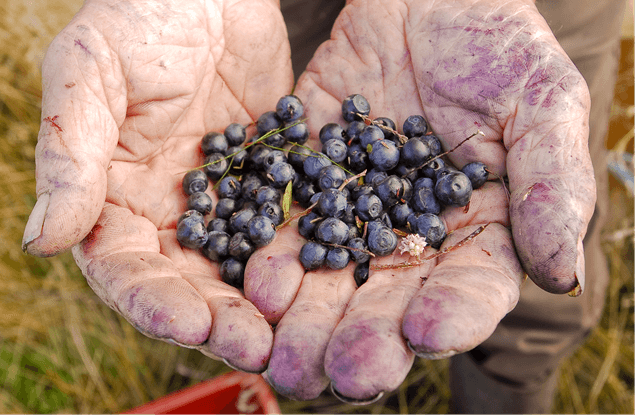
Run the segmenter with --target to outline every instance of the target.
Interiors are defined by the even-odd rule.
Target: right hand
[[[243,370],[255,372],[265,370],[274,338],[269,324],[240,291],[220,281],[218,267],[196,252],[180,247],[175,238],[175,221],[185,210],[186,197],[181,187],[182,172],[204,164],[199,142],[207,131],[222,131],[230,122],[250,123],[291,90],[293,79],[287,34],[277,1],[134,0],[127,2],[108,0],[88,0],[71,22],[53,41],[43,63],[43,93],[42,122],[36,150],[37,201],[24,232],[23,250],[36,256],[51,256],[73,247],[73,256],[96,295],[145,335],[197,349]]]

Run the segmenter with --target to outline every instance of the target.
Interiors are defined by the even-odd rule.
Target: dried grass
[[[0,7],[0,147],[0,267],[3,282],[0,286],[0,407],[0,413],[83,413],[120,412],[199,381],[226,372],[228,368],[195,352],[146,338],[100,301],[88,287],[68,253],[47,259],[33,258],[20,251],[21,236],[29,213],[35,201],[34,148],[39,127],[41,82],[38,68],[46,46],[81,5],[79,1],[46,0],[37,2],[4,2]],[[633,237],[626,231],[627,237],[608,238],[606,245],[612,276],[601,326],[594,331],[584,346],[567,361],[562,370],[556,408],[556,413],[633,413]],[[403,386],[373,405],[362,407],[344,405],[326,393],[314,402],[295,402],[279,397],[283,412],[369,413],[444,413],[448,411],[449,394],[447,362],[418,360]],[[633,228],[633,198],[617,187],[612,193],[613,205],[623,209],[608,229],[609,235]],[[629,109],[618,107],[615,114],[629,114]]]

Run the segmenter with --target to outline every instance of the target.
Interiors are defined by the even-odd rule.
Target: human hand
[[[362,93],[371,104],[371,117],[388,116],[400,125],[408,115],[423,114],[448,151],[477,130],[483,131],[448,156],[458,168],[471,161],[483,161],[492,172],[509,178],[510,203],[501,185],[494,180],[473,193],[468,212],[461,208],[447,208],[441,216],[451,232],[441,249],[455,244],[482,224],[492,224],[466,245],[414,268],[373,270],[368,281],[355,291],[351,266],[341,271],[304,272],[296,260],[302,241],[291,228],[279,236],[275,243],[256,252],[245,274],[245,294],[272,323],[278,323],[266,377],[279,392],[298,399],[313,399],[330,383],[344,400],[368,401],[400,384],[411,367],[415,354],[428,358],[441,358],[472,349],[490,336],[503,316],[515,307],[525,270],[534,282],[549,292],[580,294],[584,286],[584,263],[582,241],[594,207],[595,185],[587,146],[589,98],[586,84],[560,46],[531,1],[483,1],[467,0],[447,2],[393,0],[385,1],[351,1],[338,18],[329,41],[321,45],[294,92],[304,101],[309,124],[314,134],[327,122],[341,122],[340,103],[348,94]],[[398,254],[378,260],[375,265],[400,264],[409,259]]]
[[[218,267],[194,251],[181,248],[175,238],[176,219],[185,211],[186,198],[180,185],[185,171],[204,164],[199,143],[205,132],[223,130],[230,122],[250,123],[291,89],[293,81],[286,29],[276,1],[130,1],[89,0],[50,46],[43,64],[43,97],[42,122],[36,151],[37,201],[24,232],[23,249],[32,255],[52,256],[73,246],[73,255],[92,289],[111,307],[147,336],[195,348],[246,371],[262,371],[267,366],[273,335],[270,326],[238,290],[220,281]]]

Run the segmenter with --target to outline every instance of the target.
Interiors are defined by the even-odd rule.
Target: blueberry
[[[347,246],[354,249],[350,249],[350,254],[352,258],[355,262],[360,263],[368,262],[370,259],[370,255],[368,252],[368,247],[366,241],[360,237],[349,239]]]
[[[447,234],[445,226],[441,219],[436,215],[429,213],[425,213],[416,217],[411,225],[412,231],[417,233],[425,238],[428,244],[435,248],[439,248]]]
[[[351,196],[353,200],[357,200],[361,195],[368,194],[374,194],[374,190],[372,186],[368,184],[364,184],[360,185],[359,184],[351,191]]]
[[[322,217],[317,213],[312,211],[307,214],[300,217],[298,221],[298,233],[306,239],[310,239],[314,238],[315,234],[314,233],[317,226],[322,219]]]
[[[361,132],[359,137],[361,146],[366,150],[369,145],[373,145],[375,142],[386,139],[382,130],[378,127],[373,125],[369,125]]]
[[[229,147],[239,146],[245,142],[246,138],[246,130],[244,126],[238,123],[230,123],[225,129],[223,133],[227,140]]]
[[[346,223],[348,227],[348,232],[346,240],[348,241],[348,240],[356,238],[361,236],[360,230],[357,226],[356,223]]]
[[[303,105],[301,101],[297,96],[293,95],[286,95],[279,99],[276,105],[276,113],[279,119],[285,122],[289,123],[297,120],[303,115],[304,109]]]
[[[221,231],[211,231],[208,235],[208,241],[206,245],[202,248],[202,253],[209,259],[215,262],[219,262],[226,258],[229,254],[229,246],[230,236],[228,233]]]
[[[330,165],[323,168],[320,172],[318,179],[318,185],[322,191],[333,188],[339,188],[343,183],[346,179],[346,174],[339,166],[335,165]]]
[[[347,205],[347,200],[343,193],[337,189],[332,188],[322,191],[317,203],[317,209],[323,216],[339,218],[343,216],[345,213]]]
[[[379,117],[374,120],[374,124],[380,128],[384,134],[385,138],[394,141],[399,139],[395,133],[397,131],[395,122],[391,119],[387,117]]]
[[[293,180],[296,173],[292,166],[285,162],[276,162],[269,170],[267,176],[271,181],[271,185],[275,188],[280,189],[285,187],[289,182]]]
[[[182,181],[182,187],[184,191],[188,196],[195,192],[202,192],[206,190],[208,186],[209,182],[206,174],[201,170],[193,170],[186,173]]]
[[[361,144],[352,144],[347,150],[348,163],[351,170],[357,173],[361,172],[369,167],[370,164],[368,158],[368,154],[365,148],[362,147]]]
[[[282,134],[287,141],[291,143],[303,144],[307,142],[310,136],[309,130],[307,124],[303,122],[300,122],[286,127],[282,132]]]
[[[269,172],[270,168],[275,164],[279,162],[287,163],[287,157],[283,151],[275,149],[273,149],[265,156],[263,163],[263,167],[265,172]]]
[[[281,197],[280,191],[271,186],[261,186],[256,192],[255,201],[259,206],[267,202],[272,202],[276,204],[280,203]]]
[[[417,180],[413,186],[414,192],[411,201],[412,207],[415,211],[423,213],[432,213],[436,215],[440,213],[442,207],[434,192],[434,183],[432,179],[423,177]]]
[[[293,198],[303,207],[308,208],[311,204],[310,202],[311,198],[315,195],[317,191],[316,186],[313,182],[305,179],[301,179],[294,182],[292,190]]]
[[[214,181],[218,180],[224,175],[228,168],[228,162],[224,155],[220,153],[213,153],[205,158],[204,163],[205,164],[204,171],[209,178]]]
[[[371,252],[378,256],[386,256],[391,254],[397,246],[398,239],[393,230],[385,226],[378,226],[368,233],[368,247]]]
[[[265,202],[258,208],[257,213],[259,215],[264,216],[270,219],[276,227],[277,226],[284,222],[284,213],[281,206],[277,203],[271,202]]]
[[[208,224],[207,227],[208,232],[217,231],[228,232],[229,228],[228,220],[218,217],[215,218],[211,219]]]
[[[354,271],[354,279],[358,287],[365,283],[368,279],[369,275],[369,262],[365,262],[363,263],[358,263]]]
[[[203,192],[195,192],[190,195],[187,200],[187,210],[196,210],[205,215],[209,214],[213,208],[213,204],[212,200],[210,196]]]
[[[344,119],[348,122],[359,120],[363,120],[361,116],[368,116],[370,112],[370,105],[365,97],[359,94],[353,94],[345,98],[342,103],[342,115]]]
[[[379,217],[383,210],[383,205],[380,199],[377,195],[373,194],[365,194],[358,197],[355,203],[355,208],[357,215],[361,220],[365,222],[370,221]]]
[[[398,228],[404,228],[407,224],[407,220],[408,216],[414,212],[413,208],[407,203],[400,203],[395,205],[390,209],[389,214],[391,220],[394,225]]]
[[[415,168],[410,168],[402,164],[398,164],[398,165],[394,170],[394,174],[409,180],[412,182],[416,180],[418,178],[419,170]]]
[[[240,182],[236,177],[230,176],[226,176],[218,182],[217,190],[219,198],[226,198],[237,199],[241,194],[242,186]]]
[[[288,158],[287,162],[292,165],[297,172],[302,173],[304,172],[304,162],[307,158],[312,152],[309,148],[302,146],[297,145],[293,145],[289,150],[287,157]]]
[[[426,121],[423,116],[419,115],[411,115],[404,121],[402,129],[404,134],[409,138],[417,136],[422,136],[426,134],[428,130],[428,126]]]
[[[202,213],[196,210],[188,210],[182,214],[177,220],[177,226],[183,220],[189,217],[191,221],[197,221],[204,222],[204,217]]]
[[[387,209],[402,201],[404,197],[404,181],[399,177],[395,175],[390,175],[380,182],[373,186],[376,194],[382,202],[383,207]]]
[[[264,171],[265,169],[264,167],[266,158],[272,150],[272,149],[261,144],[254,145],[249,153],[248,161],[249,161],[251,167],[256,170]]]
[[[321,242],[340,245],[345,243],[348,235],[348,227],[342,220],[332,217],[328,217],[319,223],[315,230],[315,236],[317,240]]]
[[[362,121],[353,121],[348,124],[346,131],[346,135],[349,141],[359,141],[359,137],[362,131],[366,128],[366,124]]]
[[[229,257],[221,264],[219,272],[223,282],[240,289],[242,289],[244,284],[244,273],[245,267],[244,263],[240,261],[235,258]]]
[[[248,235],[252,242],[258,247],[266,246],[272,242],[276,234],[275,225],[272,220],[268,217],[257,214],[248,221],[247,225],[248,231]]]
[[[229,147],[225,153],[225,156],[229,157],[228,162],[233,170],[234,171],[241,170],[244,164],[248,157],[248,152],[240,146],[232,146],[234,147]]]
[[[280,148],[283,147],[286,142],[286,140],[285,136],[280,133],[270,133],[264,138],[262,142],[268,145],[268,146]]]
[[[255,209],[251,208],[247,208],[243,207],[242,209],[238,211],[233,213],[229,219],[229,227],[230,231],[234,233],[239,232],[247,233],[248,229],[247,224],[250,219],[257,214]]]
[[[469,178],[464,173],[460,172],[451,172],[438,178],[435,187],[435,194],[441,203],[447,206],[466,206],[470,200],[472,192],[472,186]]]
[[[345,141],[345,132],[342,126],[337,123],[326,123],[320,130],[318,136],[321,143],[323,144],[332,139],[336,139],[343,142]]]
[[[269,132],[277,129],[281,127],[282,121],[277,115],[275,111],[269,111],[262,114],[258,119],[256,123],[257,132],[261,136]]]
[[[249,200],[255,200],[257,193],[258,189],[265,184],[262,178],[258,173],[253,171],[249,171],[242,176],[241,182],[242,188],[241,192],[244,199]]]
[[[316,180],[319,178],[319,174],[322,168],[332,164],[332,162],[326,157],[319,155],[307,157],[303,164],[304,174],[311,180]]]
[[[436,174],[434,178],[435,182],[435,183],[442,177],[450,173],[456,172],[460,171],[451,165],[445,165],[445,166],[436,171]]]
[[[328,248],[321,244],[317,242],[311,241],[307,241],[302,247],[299,254],[299,259],[301,263],[306,270],[313,270],[317,269],[323,265],[325,261],[328,252]]]
[[[343,221],[348,224],[354,224],[356,223],[355,216],[356,215],[355,204],[351,201],[347,201],[347,205],[344,213],[340,219]]]
[[[426,163],[421,170],[422,176],[430,178],[436,180],[436,176],[437,172],[445,168],[445,162],[441,159],[436,159]]]
[[[472,189],[478,189],[487,181],[489,174],[487,170],[487,166],[483,163],[479,162],[473,162],[465,165],[461,170],[469,179],[472,185]]]
[[[177,226],[176,235],[177,241],[183,246],[192,249],[197,249],[202,247],[208,242],[208,233],[203,221],[199,220],[195,215],[187,217],[180,221]]]
[[[432,158],[433,157],[437,156],[443,152],[442,144],[441,143],[437,136],[431,134],[420,137],[420,140],[425,143],[429,147]]]
[[[347,156],[347,152],[348,148],[345,142],[337,139],[331,139],[323,144],[322,149],[322,153],[329,157],[332,161],[336,163],[340,163],[345,160]]]
[[[425,161],[429,158],[431,154],[430,149],[427,144],[417,137],[412,137],[402,147],[400,155],[400,162],[409,167],[419,167],[423,165]]]
[[[329,249],[325,261],[325,265],[329,268],[335,270],[340,270],[344,268],[348,265],[350,259],[350,255],[348,249],[342,248],[337,247]]]
[[[368,170],[365,176],[364,181],[365,183],[370,185],[374,187],[388,176],[388,174],[384,171],[377,169],[373,168],[369,170]]]
[[[215,209],[215,214],[217,218],[225,219],[226,220],[230,218],[234,212],[236,212],[240,207],[240,202],[236,199],[226,198],[222,198],[218,200]]]
[[[246,262],[254,251],[255,251],[256,247],[245,232],[235,232],[231,237],[229,242],[228,249],[229,255],[240,261]]]
[[[201,148],[205,157],[213,153],[224,153],[228,147],[228,143],[226,137],[222,133],[214,132],[209,132],[203,136],[201,143]]]
[[[369,153],[369,159],[372,166],[376,169],[386,171],[390,170],[396,167],[399,162],[400,156],[400,152],[395,143],[389,140],[381,140],[372,144],[371,150]]]

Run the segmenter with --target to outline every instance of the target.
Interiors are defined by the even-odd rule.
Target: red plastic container
[[[123,413],[132,414],[151,413],[160,414],[279,414],[280,410],[276,399],[269,386],[260,375],[235,371],[200,383],[196,385],[171,394],[144,405],[132,409]]]

